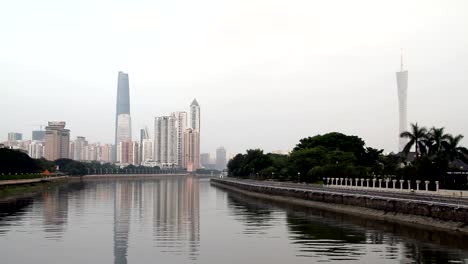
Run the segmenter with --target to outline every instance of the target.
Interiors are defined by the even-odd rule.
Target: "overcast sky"
[[[398,105],[395,72],[400,68],[400,49],[404,48],[404,65],[409,71],[408,120],[428,126],[445,126],[451,133],[468,135],[468,1],[346,0],[228,0],[114,1],[15,0],[3,2],[0,11],[0,118],[0,140],[6,140],[8,131],[22,132],[27,139],[31,137],[31,131],[50,120],[65,120],[73,136],[85,136],[92,142],[111,143],[114,139],[115,106],[118,71],[129,72],[132,125],[135,141],[140,128],[148,126],[152,134],[154,116],[166,115],[173,111],[188,110],[190,102],[196,97],[201,106],[201,151],[214,153],[217,146],[224,145],[230,154],[258,147],[267,151],[291,149],[301,138],[331,131],[337,131],[362,137],[369,146],[396,152],[398,145]]]

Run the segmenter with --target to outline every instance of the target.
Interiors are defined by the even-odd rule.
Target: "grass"
[[[39,174],[18,174],[14,175],[0,175],[0,181],[5,180],[13,180],[28,179],[32,179],[41,178],[45,175]]]

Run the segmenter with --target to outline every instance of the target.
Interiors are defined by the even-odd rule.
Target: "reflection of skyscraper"
[[[119,264],[123,264],[127,263],[127,255],[129,234],[130,224],[130,220],[132,193],[132,187],[129,183],[125,183],[115,182],[114,199],[114,263]]]
[[[130,106],[129,85],[129,81],[128,74],[119,71],[118,76],[118,88],[117,92],[116,113],[115,136],[115,146],[117,146],[119,142],[125,142],[132,141],[131,128]]]
[[[402,151],[408,141],[404,138],[401,138],[400,135],[402,132],[407,131],[407,101],[408,71],[403,71],[403,59],[401,56],[401,68],[399,72],[396,72],[397,84],[398,91],[399,111],[399,151]]]
[[[171,251],[176,250],[179,252],[187,251],[192,259],[195,259],[198,254],[200,225],[199,206],[199,187],[197,178],[190,177],[188,178],[162,179],[155,184],[153,200],[154,232],[155,239],[158,243],[158,247]]]

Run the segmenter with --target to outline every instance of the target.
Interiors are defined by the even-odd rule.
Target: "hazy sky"
[[[443,1],[309,0],[230,0],[112,1],[17,0],[3,2],[0,11],[0,97],[0,139],[5,140],[9,131],[23,132],[26,138],[31,138],[31,131],[49,120],[65,120],[72,133],[72,138],[83,136],[94,142],[111,143],[114,139],[115,105],[118,70],[128,72],[130,81],[131,110],[134,139],[141,127],[148,126],[152,133],[154,116],[166,115],[173,111],[188,110],[190,102],[196,97],[202,108],[201,141],[202,152],[214,152],[216,147],[222,145],[231,153],[257,147],[270,151],[291,149],[300,138],[330,131],[338,131],[361,136],[369,146],[394,151],[398,148],[398,106],[395,73],[400,68],[400,48],[404,49],[404,65],[409,71],[408,120],[428,126],[445,126],[451,133],[468,135],[468,15],[468,1]]]

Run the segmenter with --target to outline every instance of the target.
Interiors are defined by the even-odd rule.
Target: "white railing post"
[[[440,191],[439,190],[439,181],[435,181],[436,187],[436,192]]]
[[[375,188],[376,186],[375,187],[376,183],[377,180],[375,178],[373,179],[372,180],[372,188]]]
[[[425,181],[425,190],[428,191],[430,190],[428,190],[430,181]]]
[[[400,190],[403,190],[404,180],[399,180],[400,184]]]
[[[416,180],[416,185],[417,189],[416,187],[417,191],[419,191],[419,184],[422,182],[420,180]]]
[[[382,179],[378,179],[379,184],[378,188],[382,188]]]
[[[393,189],[396,189],[396,184],[397,180],[395,179],[392,180],[393,185]]]
[[[408,184],[408,190],[411,191],[411,180],[407,180]]]

